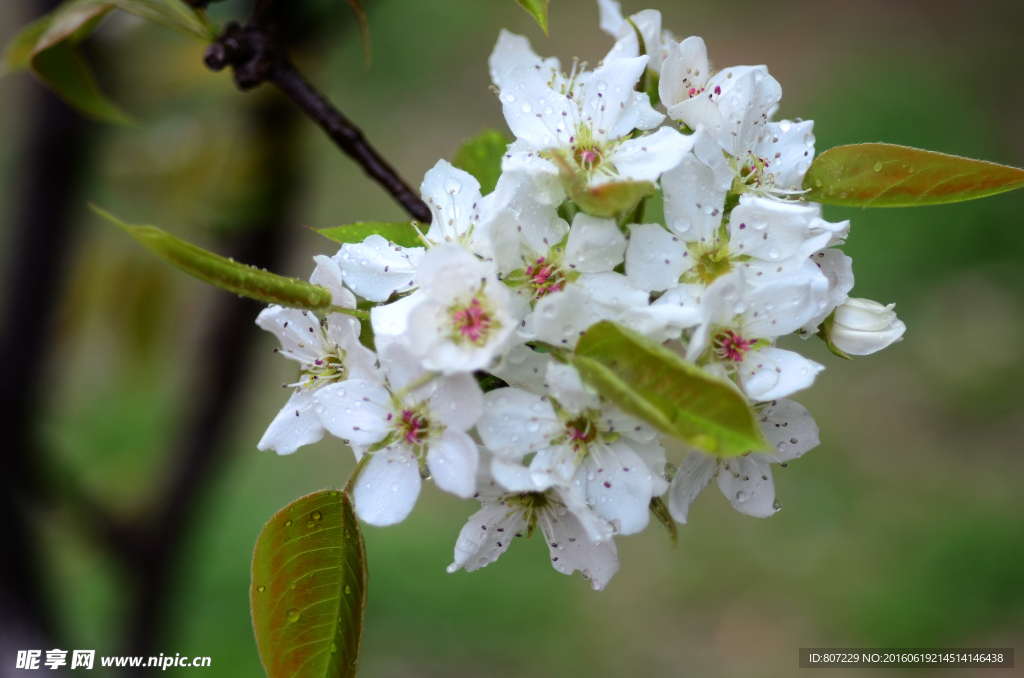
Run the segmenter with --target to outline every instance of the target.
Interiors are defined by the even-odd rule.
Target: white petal
[[[584,99],[580,104],[579,113],[585,123],[591,124],[596,139],[616,139],[631,132],[635,125],[645,120],[648,129],[660,123],[664,116],[652,111],[648,97],[645,104],[633,100],[634,87],[643,73],[649,61],[649,55],[640,57],[615,59],[608,61],[593,71],[590,81],[584,92]],[[623,124],[618,124],[621,117]]]
[[[389,391],[377,382],[368,380],[350,380],[322,387],[314,392],[314,398],[322,424],[332,435],[362,445],[372,444],[383,440],[391,428],[390,422],[395,415]]]
[[[686,39],[680,43],[670,42],[667,56],[662,67],[659,83],[659,93],[661,101],[669,110],[676,104],[689,99],[689,89],[701,86],[710,74],[710,70],[705,43],[701,38],[693,36]]]
[[[513,388],[501,388],[484,395],[484,412],[477,424],[477,431],[482,441],[490,450],[497,452],[510,445],[525,451],[535,451],[547,445],[551,439],[563,433],[563,429],[551,404],[546,398]]]
[[[517,65],[524,65],[532,68],[539,67],[543,73],[549,73],[552,69],[557,72],[561,70],[559,60],[554,57],[543,59],[534,52],[527,37],[513,34],[502,28],[497,42],[488,60],[490,74],[493,84],[500,89],[505,75]]]
[[[666,469],[666,457],[664,448],[659,440],[652,440],[648,442],[641,442],[631,438],[627,444],[644,462],[652,478],[652,497],[662,496],[669,488],[669,482],[665,475]]]
[[[524,171],[506,171],[501,175],[494,193],[494,202],[479,227],[481,235],[492,242],[493,256],[499,271],[504,275],[521,268],[542,256],[547,257],[552,247],[562,241],[569,230],[568,224],[557,215],[557,204],[548,203],[543,181],[537,181]]]
[[[720,72],[714,80],[722,83],[722,92],[718,101],[723,123],[722,132],[718,135],[720,143],[725,150],[741,161],[745,160],[749,152],[753,150],[756,140],[766,134],[766,121],[770,116],[770,112],[777,107],[782,94],[780,84],[770,75],[765,67],[761,66],[752,68],[742,75],[735,75],[730,80]]]
[[[559,480],[555,474],[533,468],[534,464],[529,467],[523,465],[520,459],[511,458],[506,456],[495,455],[491,462],[491,471],[494,478],[497,482],[511,492],[544,492]]]
[[[327,335],[328,342],[344,351],[344,365],[347,370],[349,379],[379,379],[379,371],[377,367],[377,356],[359,341],[360,321],[347,315],[336,313],[328,316]]]
[[[817,374],[825,367],[807,359],[797,353],[773,347],[768,347],[750,353],[740,366],[739,374],[745,393],[756,402],[765,402],[785,397],[812,385]]]
[[[607,62],[612,59],[618,59],[638,56],[641,52],[636,28],[640,31],[644,44],[643,53],[651,55],[651,60],[648,67],[656,73],[661,72],[664,49],[662,43],[662,20],[661,13],[656,10],[643,10],[630,17],[631,23],[622,21],[616,34],[617,42],[602,61]],[[608,24],[612,23],[611,19]]]
[[[316,264],[316,268],[310,278],[312,284],[325,286],[331,291],[333,304],[343,308],[355,308],[356,300],[351,292],[343,287],[343,277],[339,265],[332,259],[324,255],[318,255],[313,257]]]
[[[819,430],[812,416],[804,406],[794,401],[783,399],[769,404],[760,413],[759,421],[762,433],[773,449],[771,456],[779,462],[786,462],[799,457],[820,444]]]
[[[525,344],[520,343],[512,346],[505,354],[501,362],[492,370],[492,374],[501,379],[511,386],[535,393],[545,392],[546,388],[546,374],[547,366],[555,362],[549,353],[538,353]]]
[[[361,519],[370,525],[383,526],[395,524],[405,519],[414,507],[421,485],[419,467],[411,450],[405,445],[394,448],[386,448],[374,453],[356,481],[353,493],[353,499],[356,512]]]
[[[447,426],[463,431],[469,430],[479,419],[483,411],[483,394],[475,378],[469,373],[462,373],[439,377],[435,381],[435,389],[430,398],[431,416]]]
[[[449,428],[437,439],[429,443],[426,461],[436,485],[441,489],[463,498],[471,498],[476,491],[476,479],[479,456],[476,443],[465,432]]]
[[[633,286],[644,291],[661,291],[677,285],[683,273],[693,267],[694,263],[683,243],[659,224],[630,225],[630,237],[625,259],[626,274]]]
[[[551,394],[558,402],[560,407],[573,414],[579,414],[588,409],[596,408],[601,404],[598,396],[585,387],[576,369],[570,366],[555,362],[550,362],[547,368],[547,383]]]
[[[370,235],[362,244],[344,244],[336,259],[339,265],[345,283],[360,296],[371,301],[386,301],[393,293],[414,290],[417,267],[425,252],[424,247],[405,248],[391,244],[381,235]]]
[[[730,253],[745,255],[772,262],[779,262],[794,256],[806,256],[819,247],[803,251],[805,242],[818,236],[822,236],[821,247],[828,243],[829,234],[812,232],[811,227],[820,213],[819,206],[796,203],[787,203],[748,195],[744,195],[730,217]]]
[[[784,190],[801,190],[804,178],[814,158],[815,150],[815,138],[813,134],[813,121],[791,122],[787,120],[779,122],[771,122],[767,124],[761,142],[755,145],[753,154],[769,161],[769,172],[774,176],[775,187]]]
[[[536,151],[557,147],[568,148],[570,139],[579,122],[579,108],[574,101],[552,90],[547,84],[550,74],[528,66],[518,65],[511,69],[503,81],[500,98],[507,123],[517,138],[526,142]]]
[[[755,453],[745,456],[735,457],[723,460],[721,469],[718,475],[718,484],[721,491],[732,504],[734,508],[742,513],[756,517],[767,517],[772,515],[778,510],[775,506],[775,491],[768,459],[763,455]]]
[[[687,524],[689,508],[699,493],[709,484],[717,471],[719,462],[716,457],[697,451],[691,451],[687,455],[678,469],[671,483],[669,498],[669,511],[673,518],[681,524]]]
[[[291,454],[300,447],[320,441],[325,431],[314,409],[313,392],[302,389],[293,393],[286,404],[274,419],[257,445],[260,451],[273,450],[282,455]]]
[[[578,570],[586,579],[590,579],[592,588],[596,590],[602,590],[618,570],[620,565],[614,543],[611,539],[599,542],[592,541],[580,518],[571,509],[560,516],[553,511],[547,511],[543,513],[539,522],[548,543],[552,565],[556,570],[564,574],[571,574]]]
[[[808,260],[804,260],[804,267],[799,274],[793,274],[779,279],[769,280],[746,293],[747,308],[744,312],[744,330],[753,337],[776,337],[789,334],[805,324],[818,310],[818,302],[827,303],[827,278]]]
[[[602,310],[593,302],[589,293],[579,285],[569,284],[563,291],[546,295],[537,302],[534,313],[527,317],[523,328],[520,332],[523,338],[542,341],[558,346],[574,348],[580,336],[593,324],[607,317]]]
[[[616,0],[597,0],[598,4],[600,20],[600,30],[617,38],[619,30],[625,23],[622,13],[620,3]]]
[[[745,284],[742,270],[735,270],[716,279],[700,296],[699,308],[703,316],[702,321],[691,337],[687,349],[687,360],[696,361],[707,347],[710,338],[709,333],[712,325],[724,324],[747,307],[744,298]]]
[[[285,357],[310,366],[316,360],[322,358],[324,354],[319,327],[319,320],[312,313],[278,306],[271,306],[260,312],[255,322],[260,328],[275,334],[281,343],[280,353]]]
[[[641,532],[649,523],[649,506],[652,495],[653,481],[652,476],[645,462],[625,443],[618,441],[606,446],[593,444],[590,454],[577,471],[577,479],[586,481],[587,500],[599,515],[617,528],[618,533],[626,535]]]
[[[435,166],[426,173],[421,188],[421,193],[431,210],[433,218],[425,237],[433,243],[458,242],[479,220],[479,209],[481,198],[479,182],[466,171],[456,168],[445,160],[439,160]]]
[[[693,155],[686,155],[676,167],[663,174],[661,180],[663,190],[666,225],[687,242],[709,241],[714,238],[722,222],[726,192],[716,190],[714,172]]]
[[[377,338],[384,336],[398,337],[406,334],[410,314],[417,305],[424,301],[425,297],[420,290],[410,295],[402,297],[396,301],[386,305],[376,306],[371,309],[371,326]]]
[[[481,509],[470,517],[467,523],[462,529],[455,545],[454,563],[448,567],[448,572],[454,572],[462,567],[471,572],[497,560],[515,537],[521,537],[527,527],[521,510],[513,510],[503,503],[494,503],[484,503]]]
[[[627,241],[614,219],[598,218],[579,212],[574,219],[567,242],[564,263],[578,272],[591,273],[609,271],[623,261],[623,256],[627,247]]]
[[[627,140],[617,147],[610,159],[618,173],[618,177],[601,177],[601,182],[621,180],[656,182],[663,173],[678,165],[686,154],[691,150],[693,143],[691,137],[685,136],[670,128],[664,127],[646,136]]]

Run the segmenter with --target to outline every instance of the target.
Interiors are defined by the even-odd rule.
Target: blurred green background
[[[365,528],[371,578],[361,675],[368,677],[445,676],[787,676],[795,674],[798,647],[1024,646],[1024,191],[961,205],[892,211],[826,210],[826,218],[854,220],[846,252],[854,258],[855,295],[893,303],[909,328],[902,344],[850,364],[831,357],[815,339],[798,348],[828,367],[811,390],[798,395],[820,425],[822,446],[774,475],[783,510],[767,521],[742,516],[714,489],[700,496],[674,550],[661,527],[617,541],[623,568],[603,594],[551,569],[542,540],[519,543],[497,563],[473,574],[444,572],[463,521],[477,506],[426,487],[411,518],[394,528]],[[658,8],[676,36],[702,35],[715,65],[766,63],[785,89],[780,116],[814,119],[819,152],[844,142],[885,141],[1024,166],[1024,2],[782,0],[717,2],[664,0]],[[205,387],[195,351],[216,292],[164,265],[87,212],[82,201],[80,234],[64,288],[56,354],[32,357],[51,390],[41,431],[55,467],[73,477],[119,516],[139,515],[165,476],[173,434],[185,405]],[[260,143],[248,113],[277,95],[268,88],[242,96],[227,75],[207,73],[201,62],[203,46],[151,25],[117,15],[89,43],[103,86],[141,122],[137,128],[89,127],[93,145],[85,197],[136,223],[153,223],[211,248],[218,234],[247,227],[266,189],[254,175]],[[429,167],[486,126],[504,128],[499,105],[488,88],[486,58],[501,27],[529,36],[540,53],[598,61],[612,43],[598,28],[594,0],[552,0],[549,40],[511,0],[366,0],[373,39],[373,65],[366,70],[345,2],[310,2],[324,14],[318,42],[296,56],[303,68],[415,186]],[[173,585],[173,610],[161,651],[213,657],[207,676],[261,676],[248,610],[249,561],[258,530],[274,512],[301,494],[346,481],[353,456],[335,439],[284,457],[256,451],[256,442],[287,396],[277,385],[293,377],[293,367],[274,355],[269,334],[246,376],[244,406],[232,415],[231,455],[200,502]],[[61,511],[38,523],[47,544],[46,580],[65,646],[116,654],[124,642],[125,574]],[[297,120],[298,189],[289,209],[286,274],[307,278],[315,253],[331,252],[330,243],[305,228],[402,217],[398,208],[306,120]],[[9,220],[18,195],[28,76],[0,79],[0,219]],[[31,17],[18,2],[0,2],[0,41]],[[216,6],[220,20],[245,16],[241,2]],[[1023,675],[1012,670],[944,671],[934,675]],[[646,8],[639,0],[623,0],[627,13]],[[0,263],[7,236],[0,226]]]

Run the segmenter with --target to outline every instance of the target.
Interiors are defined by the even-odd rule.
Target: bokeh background
[[[498,563],[472,574],[446,574],[458,530],[476,506],[426,486],[413,516],[397,527],[365,529],[371,580],[361,671],[363,676],[788,676],[796,673],[798,647],[1024,646],[1024,191],[959,205],[888,211],[826,209],[826,218],[854,220],[846,252],[855,259],[856,295],[893,303],[909,328],[903,343],[851,364],[834,358],[814,339],[799,348],[828,367],[811,390],[798,395],[820,424],[822,446],[774,475],[783,510],[767,521],[742,516],[713,488],[701,495],[675,549],[661,527],[617,541],[623,568],[603,594],[552,570],[542,540],[518,543]],[[403,217],[385,193],[269,88],[238,94],[229,76],[204,70],[201,45],[126,16],[114,16],[86,45],[104,88],[140,122],[134,129],[87,123],[71,170],[75,176],[66,258],[52,262],[47,244],[29,253],[12,248],[15,228],[36,208],[25,185],[44,94],[26,74],[0,80],[0,263],[8,271],[26,255],[61,281],[52,340],[24,356],[42,399],[30,425],[43,484],[61,489],[31,517],[39,577],[56,646],[118,654],[132,635],[135,579],[83,523],[74,496],[88,496],[121,522],[143,524],[175,474],[183,433],[198,403],[218,401],[207,374],[224,366],[234,391],[208,476],[186,499],[191,511],[171,558],[156,626],[160,652],[212,656],[208,676],[262,676],[248,617],[249,561],[258,530],[275,511],[306,492],[344,483],[354,463],[350,451],[330,438],[287,458],[255,450],[257,440],[284,400],[293,367],[272,354],[272,336],[255,336],[255,351],[209,344],[227,297],[159,262],[85,209],[93,200],[133,223],[152,223],[226,254],[253,228],[272,229],[277,272],[305,278],[330,243],[306,228]],[[1024,4],[1016,0],[868,0],[662,1],[665,23],[677,36],[702,35],[717,66],[765,62],[784,88],[781,116],[814,119],[818,152],[842,143],[885,141],[1024,166]],[[373,66],[366,70],[346,2],[294,0],[310,34],[295,59],[415,186],[428,168],[486,126],[506,129],[487,77],[486,58],[501,27],[529,36],[540,53],[597,62],[612,42],[599,31],[594,0],[552,0],[549,40],[511,0],[366,0],[373,39]],[[0,3],[0,42],[35,15],[39,6],[20,0]],[[245,18],[245,2],[215,5],[216,19]],[[1018,670],[933,671],[934,675],[1024,675]],[[253,303],[239,316],[248,328],[259,309]],[[627,13],[646,8],[640,0],[623,0]],[[31,315],[19,321],[41,332]]]

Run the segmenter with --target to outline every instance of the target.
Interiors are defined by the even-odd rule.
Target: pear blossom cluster
[[[420,190],[434,217],[416,247],[402,247],[378,234],[344,246],[332,257],[318,255],[311,281],[330,289],[339,311],[372,302],[368,329],[345,312],[323,314],[272,306],[261,313],[256,323],[279,338],[281,355],[299,364],[289,399],[258,445],[286,455],[329,434],[346,442],[360,461],[351,490],[356,512],[365,523],[385,527],[407,518],[426,480],[454,495],[481,503],[456,539],[450,572],[482,568],[539,527],[557,572],[583,574],[600,591],[619,569],[615,537],[638,533],[649,525],[652,501],[663,501],[675,522],[686,524],[692,502],[714,480],[736,511],[763,518],[779,511],[771,471],[803,455],[819,443],[817,426],[807,409],[789,397],[811,386],[823,366],[777,344],[784,335],[814,336],[828,319],[830,345],[852,356],[872,353],[900,339],[905,329],[890,307],[849,296],[854,282],[850,258],[840,251],[851,225],[823,220],[821,206],[803,200],[802,182],[815,153],[812,121],[774,120],[783,92],[765,66],[712,67],[702,38],[676,39],[661,27],[661,13],[649,9],[625,18],[614,0],[598,0],[601,27],[616,43],[593,70],[575,60],[567,71],[556,58],[537,55],[526,38],[502,30],[489,61],[490,75],[514,141],[508,146],[495,190],[484,196],[476,178],[441,159],[425,176]],[[626,413],[591,387],[566,358],[590,326],[609,320],[663,345],[741,392],[749,401],[770,450],[722,458],[694,447],[670,460],[656,426]],[[664,197],[664,223],[644,222],[642,200],[609,217],[576,196],[610,195],[620,186],[648,184]]]

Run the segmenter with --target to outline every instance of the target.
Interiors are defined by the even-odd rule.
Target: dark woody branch
[[[232,66],[237,85],[245,91],[270,81],[298,106],[310,118],[348,155],[361,165],[365,172],[393,196],[412,218],[427,224],[433,219],[430,210],[418,195],[366,139],[362,131],[347,118],[304,78],[291,62],[273,19],[273,3],[260,2],[249,21],[243,27],[233,22],[227,25],[222,34],[206,50],[205,63],[211,70],[219,71]]]

